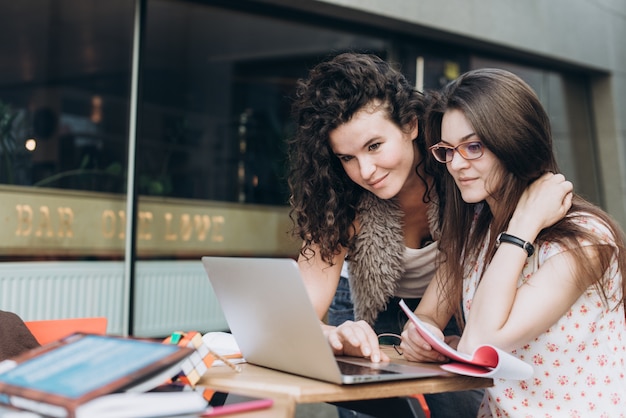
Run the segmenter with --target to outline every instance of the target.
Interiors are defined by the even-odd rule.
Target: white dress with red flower
[[[534,374],[532,379],[521,381],[494,379],[494,387],[486,389],[484,399],[479,411],[479,417],[528,417],[532,418],[563,417],[626,418],[626,328],[623,305],[614,310],[607,309],[595,288],[591,286],[555,324],[534,340],[511,353],[533,366]],[[550,257],[562,251],[562,247],[545,242],[527,261],[519,280],[519,287]],[[471,302],[484,267],[483,262],[477,262],[471,274],[464,282],[464,311],[467,318],[471,313]],[[610,308],[614,308],[621,297],[621,279],[615,260],[604,278],[610,300]],[[580,224],[602,237],[605,242],[613,242],[612,235],[596,218],[588,218]],[[486,248],[484,244],[479,260],[483,259]]]

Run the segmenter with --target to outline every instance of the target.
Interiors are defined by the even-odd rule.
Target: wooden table
[[[275,400],[272,409],[241,414],[241,418],[293,418],[297,404],[302,403],[340,402],[408,396],[419,393],[436,393],[477,389],[492,386],[492,379],[463,376],[450,373],[440,376],[390,382],[368,383],[353,385],[340,385],[307,378],[249,364],[241,364],[242,371],[238,373],[227,367],[213,367],[203,377],[199,383],[214,389],[247,395],[269,397]],[[394,361],[399,363],[406,362],[392,350],[385,350]],[[426,364],[427,367],[440,368],[435,364]]]

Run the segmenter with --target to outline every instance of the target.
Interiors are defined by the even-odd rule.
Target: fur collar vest
[[[357,214],[360,224],[360,232],[356,235],[349,252],[349,279],[352,298],[354,305],[355,320],[363,320],[373,325],[379,313],[387,308],[388,301],[394,294],[398,280],[403,276],[405,269],[403,258],[405,249],[402,225],[403,214],[397,202],[393,199],[380,199],[371,193],[365,193],[357,206]],[[428,212],[429,225],[433,239],[438,239],[437,211],[438,205],[434,202],[430,202]]]

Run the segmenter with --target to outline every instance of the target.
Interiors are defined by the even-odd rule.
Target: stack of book
[[[192,392],[144,393],[164,383],[180,372],[182,363],[195,351],[191,348],[138,339],[78,333],[29,351],[17,357],[0,363],[0,404],[35,412],[45,416],[74,418],[87,417],[160,416],[202,411],[208,405],[200,394]]]

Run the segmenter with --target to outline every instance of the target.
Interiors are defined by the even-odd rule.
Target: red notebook
[[[533,376],[533,369],[531,365],[510,354],[491,345],[484,345],[479,347],[470,355],[459,352],[434,335],[414,313],[408,307],[402,299],[399,305],[415,325],[420,335],[431,345],[433,349],[450,359],[449,363],[442,364],[440,367],[446,371],[469,376],[498,378],[518,380],[524,380]]]

